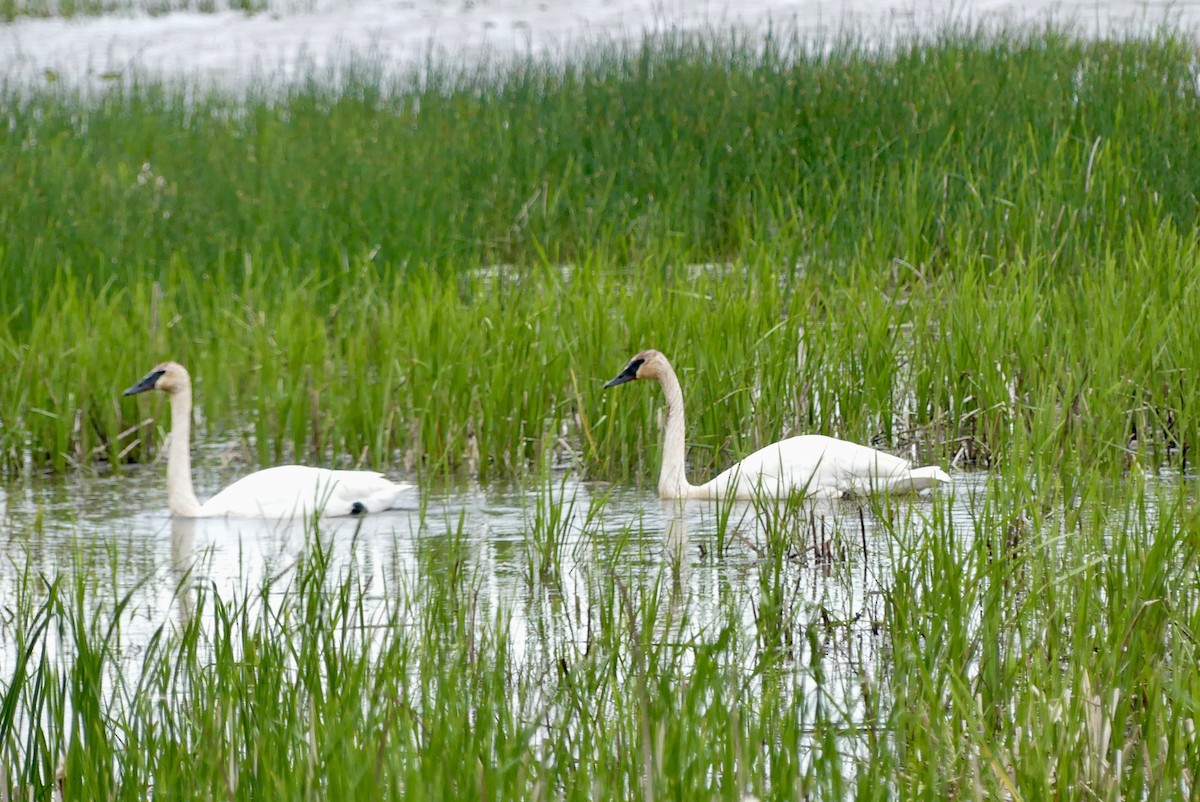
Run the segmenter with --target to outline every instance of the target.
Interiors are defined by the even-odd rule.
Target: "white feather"
[[[635,379],[647,379],[659,382],[666,398],[667,410],[659,491],[663,498],[751,499],[785,497],[793,494],[830,498],[853,494],[918,492],[952,480],[937,466],[914,468],[902,458],[865,446],[821,435],[796,436],[771,444],[753,453],[706,484],[694,486],[687,481],[684,469],[685,458],[686,428],[682,393],[677,376],[665,356],[654,350],[646,350],[634,357],[624,371],[605,386],[613,386]]]
[[[156,389],[167,394],[171,403],[172,426],[168,458],[168,507],[173,516],[188,518],[217,517],[282,518],[320,514],[334,516],[376,512],[393,507],[412,484],[391,482],[381,474],[371,471],[339,470],[293,465],[268,468],[239,479],[203,504],[195,496],[190,467],[191,382],[187,370],[177,363],[167,362],[156,366],[145,378],[124,392],[129,395]]]
[[[343,516],[358,513],[379,512],[393,507],[412,485],[392,482],[379,473],[370,471],[336,470],[295,465],[288,465],[265,469],[239,479],[202,504],[197,517],[281,518],[310,515],[318,511],[327,516]]]

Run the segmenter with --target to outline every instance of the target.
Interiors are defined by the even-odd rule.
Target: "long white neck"
[[[672,368],[667,364],[660,372],[658,379],[665,396],[667,408],[662,462],[658,487],[660,498],[686,498],[691,496],[694,489],[687,481],[685,473],[686,440],[685,435],[686,424],[682,393],[678,379]]]
[[[190,387],[185,386],[170,395],[172,426],[171,430],[167,472],[168,507],[171,515],[179,517],[197,517],[201,507],[194,492],[190,465],[190,422],[192,401]]]

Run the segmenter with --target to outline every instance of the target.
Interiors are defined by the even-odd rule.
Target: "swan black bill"
[[[604,386],[605,389],[620,385],[636,379],[638,370],[641,366],[644,360],[640,359],[635,359],[628,364],[622,373],[609,381]]]
[[[157,381],[165,372],[165,370],[157,370],[148,374],[135,384],[124,391],[123,395],[128,396],[148,391],[154,389]]]

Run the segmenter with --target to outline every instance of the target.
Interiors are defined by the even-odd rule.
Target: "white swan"
[[[192,399],[190,376],[183,366],[174,362],[163,362],[123,393],[128,396],[156,389],[167,394],[170,400],[172,425],[167,464],[168,507],[172,516],[187,518],[215,517],[278,518],[310,515],[315,511],[334,517],[390,509],[402,494],[414,486],[406,483],[396,483],[373,471],[335,470],[294,465],[275,467],[256,472],[237,481],[201,505],[197,499],[192,482],[189,447]]]
[[[810,435],[793,437],[769,445],[755,452],[703,485],[692,486],[685,477],[685,417],[682,393],[677,376],[666,357],[656,350],[646,350],[636,355],[621,373],[603,386],[609,388],[637,379],[656,380],[665,394],[667,406],[664,448],[658,488],[661,498],[741,499],[784,497],[794,493],[817,497],[834,498],[848,494],[917,492],[952,480],[945,472],[935,466],[914,469],[902,458],[864,446],[826,436]]]

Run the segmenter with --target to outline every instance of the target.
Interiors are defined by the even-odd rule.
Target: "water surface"
[[[0,489],[0,540],[7,558],[0,562],[0,599],[14,600],[30,573],[50,582],[86,571],[97,610],[128,597],[123,634],[130,671],[136,671],[137,644],[187,619],[197,591],[229,599],[250,597],[268,582],[276,599],[285,593],[292,570],[317,538],[328,549],[337,571],[353,574],[380,613],[421,596],[403,591],[419,585],[433,571],[444,571],[446,554],[463,554],[483,612],[505,612],[516,651],[543,652],[586,638],[596,583],[614,575],[630,587],[657,585],[665,588],[677,609],[686,611],[690,633],[701,640],[715,635],[733,607],[752,632],[766,593],[786,587],[784,619],[798,645],[811,622],[820,621],[843,642],[828,649],[829,668],[847,672],[846,681],[880,658],[874,636],[890,574],[894,544],[876,506],[866,499],[824,503],[783,510],[743,503],[663,502],[649,489],[588,482],[558,473],[531,484],[426,484],[403,508],[360,518],[276,521],[232,519],[172,520],[166,512],[163,470],[147,465],[109,476],[30,477]],[[953,489],[938,498],[890,499],[885,516],[917,527],[944,503],[965,533],[985,493],[984,475],[958,474]],[[198,494],[204,498],[235,476],[220,471],[198,474]],[[1,665],[10,670],[15,656],[11,639],[0,640]],[[785,554],[769,540],[780,529],[787,531]]]

